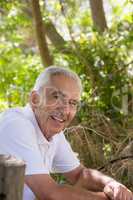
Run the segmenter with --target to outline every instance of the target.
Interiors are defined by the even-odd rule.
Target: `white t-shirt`
[[[72,150],[71,147],[65,138],[63,132],[61,132],[52,137],[53,138],[49,141],[45,138],[40,129],[36,120],[33,112],[30,106],[28,105],[23,108],[13,108],[8,110],[1,114],[0,119],[0,154],[9,154],[22,159],[26,162],[26,168],[25,173],[26,175],[39,174],[48,174],[54,172],[61,173],[68,172],[74,169],[80,165],[80,163],[75,154]],[[34,200],[35,196],[27,185],[24,185],[24,191],[23,200]]]

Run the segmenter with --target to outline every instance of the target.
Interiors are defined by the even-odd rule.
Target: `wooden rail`
[[[21,160],[14,158],[16,157],[4,155],[0,155],[0,200],[22,200],[23,193],[24,179],[25,167],[25,163]]]

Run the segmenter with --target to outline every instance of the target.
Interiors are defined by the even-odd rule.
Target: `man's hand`
[[[104,188],[104,193],[112,200],[133,200],[133,194],[130,190],[120,183],[114,180],[113,182],[113,180],[111,181],[107,184],[106,185]]]
[[[120,183],[116,181],[112,178],[107,176],[96,170],[86,168],[81,166],[79,171],[79,168],[78,171],[80,173],[76,182],[74,185],[76,187],[85,189],[89,191],[90,192],[95,193],[95,194],[98,198],[98,200],[100,200],[100,197],[112,200],[133,200],[133,193],[125,186]],[[97,198],[93,198],[91,199],[95,199]],[[72,171],[71,174],[72,176]],[[76,172],[75,174],[77,174]],[[70,176],[70,173],[69,174]]]

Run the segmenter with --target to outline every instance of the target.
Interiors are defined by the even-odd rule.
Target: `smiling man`
[[[26,161],[25,183],[23,200],[33,200],[37,198],[40,200],[93,200],[106,200],[110,199],[115,200],[133,200],[133,194],[123,185],[111,178],[95,170],[85,168],[80,162],[71,148],[63,133],[63,131],[70,123],[73,119],[79,106],[82,89],[81,81],[75,73],[67,69],[52,66],[45,69],[39,76],[30,95],[30,100],[28,105],[23,108],[12,108],[2,114],[0,125],[0,154],[10,154]],[[50,175],[50,173],[62,173],[67,178],[71,185],[61,185],[55,182]]]

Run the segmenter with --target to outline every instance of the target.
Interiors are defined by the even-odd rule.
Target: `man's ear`
[[[32,91],[30,95],[30,103],[33,108],[37,108],[40,104],[41,103],[40,100],[40,96],[37,91]]]

